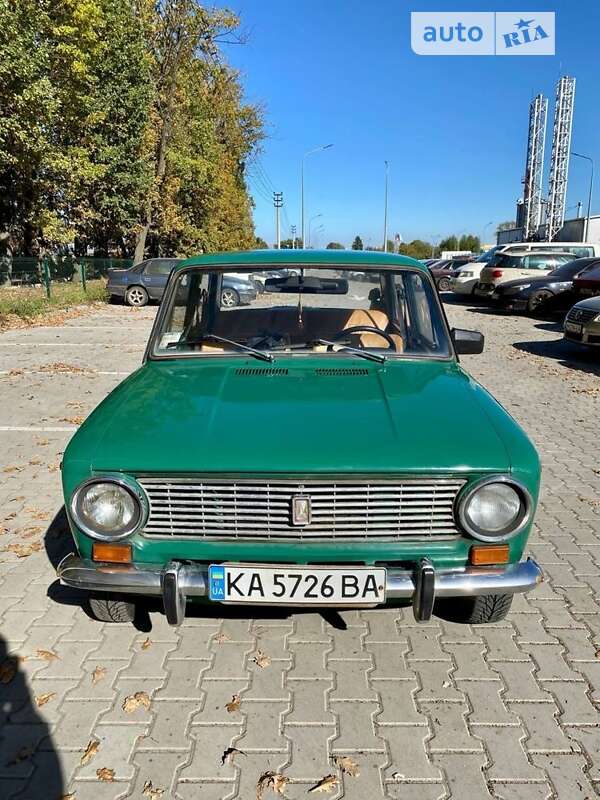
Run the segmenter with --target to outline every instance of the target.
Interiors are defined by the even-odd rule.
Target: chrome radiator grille
[[[145,533],[150,536],[192,536],[204,538],[224,536],[240,538],[304,540],[318,538],[361,538],[396,539],[408,536],[432,536],[457,534],[453,513],[454,499],[466,481],[457,479],[411,479],[359,481],[322,481],[246,480],[146,477],[137,478],[149,497],[150,511]],[[294,524],[293,516],[294,498],[309,498],[310,516],[308,524]]]

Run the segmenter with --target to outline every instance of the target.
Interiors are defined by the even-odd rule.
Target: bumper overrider
[[[172,561],[166,565],[140,564],[126,564],[120,565],[96,562],[71,554],[64,558],[57,568],[58,577],[63,585],[94,592],[162,596],[167,620],[172,625],[179,625],[184,617],[187,598],[208,598],[208,565]],[[436,570],[430,560],[424,558],[411,570],[400,570],[395,568],[387,569],[386,600],[412,600],[415,618],[421,623],[430,619],[435,598],[468,597],[480,595],[522,593],[532,589],[543,580],[541,569],[533,559],[496,567],[467,567],[456,569]]]

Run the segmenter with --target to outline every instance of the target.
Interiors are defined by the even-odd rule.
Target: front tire
[[[441,292],[445,292],[449,291],[451,287],[449,278],[441,277],[438,283],[438,290]]]
[[[140,286],[132,286],[127,289],[125,296],[125,300],[128,305],[134,307],[142,307],[147,305],[149,298],[148,293],[144,287]]]
[[[227,288],[222,290],[221,295],[221,306],[227,308],[232,308],[238,306],[240,303],[240,297],[238,293],[235,289],[231,288]]]
[[[108,596],[109,597],[90,597],[88,601],[90,611],[93,618],[100,622],[121,623],[133,623],[135,616],[135,607],[134,603]]]
[[[542,311],[545,303],[553,296],[552,292],[544,290],[533,293],[528,301],[527,308],[528,314],[535,315]]]
[[[444,619],[465,624],[484,624],[498,622],[506,617],[510,609],[513,598],[513,594],[492,594],[490,595],[482,595],[466,598],[451,598],[441,601],[439,605],[440,615]]]

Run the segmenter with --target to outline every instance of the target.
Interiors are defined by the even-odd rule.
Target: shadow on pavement
[[[555,360],[563,366],[589,375],[600,376],[600,354],[592,348],[588,349],[561,339],[548,341],[526,341],[512,343],[515,349],[538,356]]]
[[[0,797],[4,799],[17,798],[32,800],[39,798],[61,798],[64,794],[64,780],[59,758],[52,741],[48,724],[38,713],[35,700],[30,694],[25,675],[20,669],[20,661],[17,655],[8,653],[6,641],[0,636]]]

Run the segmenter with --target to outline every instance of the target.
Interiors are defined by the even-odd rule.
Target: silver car
[[[564,325],[564,338],[569,341],[577,342],[589,346],[600,346],[600,296],[595,297],[583,300],[577,303],[571,308],[566,317]]]

